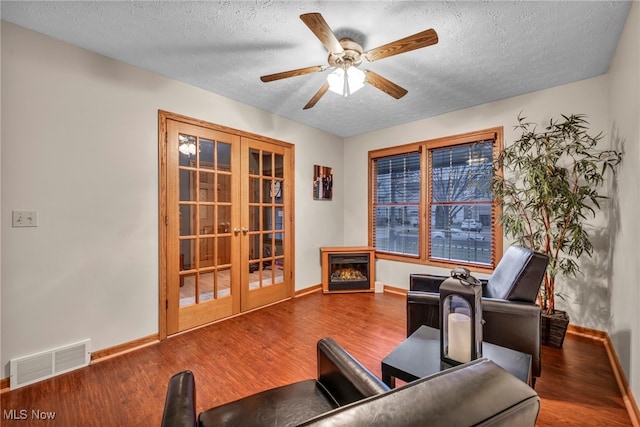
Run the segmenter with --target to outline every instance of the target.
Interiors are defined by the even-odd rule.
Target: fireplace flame
[[[331,280],[345,280],[343,281],[352,280],[366,280],[366,278],[361,272],[356,269],[352,268],[344,268],[337,270],[331,274]]]

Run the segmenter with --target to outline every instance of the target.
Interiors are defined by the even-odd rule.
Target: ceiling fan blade
[[[337,38],[320,13],[308,13],[300,16],[300,18],[309,28],[323,44],[329,53],[340,54],[344,52],[344,51]]]
[[[399,54],[407,52],[432,45],[438,43],[438,36],[435,30],[429,29],[407,37],[384,45],[370,50],[364,53],[363,56],[367,61],[371,62]]]
[[[303,110],[309,109],[313,107],[319,100],[327,91],[329,88],[329,84],[325,83],[314,95],[310,100],[303,108]]]
[[[365,70],[366,79],[367,83],[368,83],[380,90],[397,99],[401,98],[409,92],[407,90],[394,83],[374,72],[369,70]]]
[[[292,77],[308,74],[310,73],[323,71],[327,69],[327,66],[312,66],[299,69],[282,72],[263,76],[260,77],[261,81],[266,82],[270,82],[276,80]]]

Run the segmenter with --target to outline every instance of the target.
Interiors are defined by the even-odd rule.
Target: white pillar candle
[[[453,311],[456,313],[460,313],[470,317],[470,308],[466,307],[459,307],[461,308],[457,308]]]
[[[461,313],[452,313],[448,315],[448,357],[459,362],[464,363],[471,361],[471,326],[470,317]]]

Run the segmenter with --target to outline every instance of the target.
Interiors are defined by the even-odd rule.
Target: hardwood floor
[[[380,361],[405,338],[405,296],[390,294],[343,294],[325,295],[317,292],[173,337],[158,343],[31,386],[5,393],[1,397],[3,427],[36,425],[75,426],[152,426],[160,424],[168,378],[176,372],[186,369],[193,370],[196,379],[198,411],[234,400],[265,389],[315,377],[315,342],[322,337],[331,336],[374,373],[380,377]],[[543,403],[537,426],[627,426],[631,424],[618,389],[602,343],[576,335],[568,335],[563,349],[543,348],[543,373],[535,386]],[[55,412],[55,420],[22,421],[6,419],[13,409],[18,417],[24,409],[30,418],[33,411]]]

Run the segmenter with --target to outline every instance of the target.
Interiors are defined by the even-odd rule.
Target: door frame
[[[256,134],[224,126],[163,110],[158,110],[158,181],[159,187],[158,194],[159,260],[158,270],[159,278],[158,284],[159,290],[158,310],[159,318],[158,336],[160,340],[167,339],[167,320],[168,306],[167,283],[168,279],[167,274],[168,217],[167,195],[168,187],[166,182],[167,170],[167,120],[173,120],[222,132],[286,147],[290,149],[291,157],[288,162],[292,171],[289,184],[290,188],[291,217],[290,244],[287,258],[291,264],[290,275],[287,279],[289,288],[288,292],[291,299],[295,294],[295,181],[295,148],[293,144]]]

